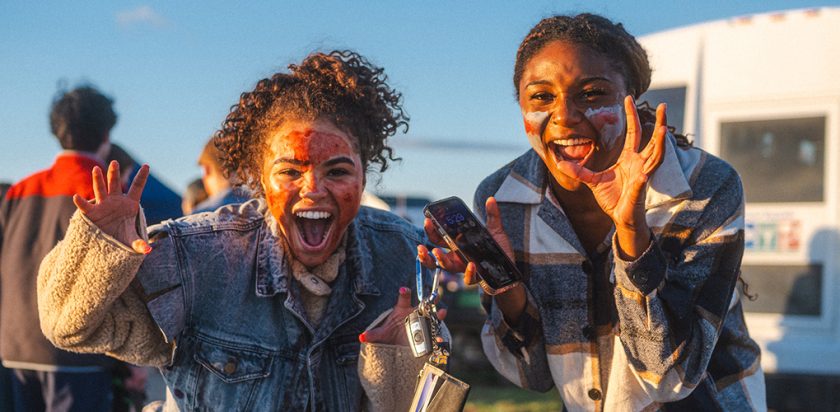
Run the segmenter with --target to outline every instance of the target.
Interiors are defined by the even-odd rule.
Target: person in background
[[[12,410],[13,406],[11,388],[11,371],[0,364],[0,410]],[[0,203],[8,190],[13,185],[10,183],[4,182],[0,184]]]
[[[594,14],[549,17],[539,22],[522,41],[516,57],[513,82],[531,149],[485,179],[476,190],[474,207],[525,278],[523,284],[498,294],[481,282],[487,318],[482,335],[485,354],[500,373],[521,387],[542,391],[557,387],[567,410],[647,411],[660,410],[766,410],[765,391],[759,346],[748,336],[737,284],[744,247],[744,196],[739,176],[729,164],[691,145],[667,128],[666,109],[635,103],[650,85],[651,71],[645,50],[622,26]],[[465,269],[457,256],[434,251],[452,270]],[[464,280],[475,283],[475,265],[470,263]],[[431,240],[441,241],[429,227]]]
[[[188,185],[182,197],[182,211],[185,216],[191,214],[197,205],[208,199],[208,195],[204,187],[203,180],[200,178],[196,178]]]
[[[141,202],[148,224],[155,224],[168,219],[174,219],[183,216],[181,207],[182,201],[181,197],[152,173],[148,178]],[[112,142],[110,152],[106,160],[109,164],[113,160],[117,161],[121,166],[122,185],[126,188],[139,171],[141,164],[119,145]]]
[[[254,199],[240,205],[192,215],[145,229],[138,202],[149,167],[143,166],[125,195],[120,185],[119,165],[113,161],[105,174],[98,165],[93,172],[95,198],[74,197],[77,208],[65,239],[43,260],[38,282],[41,328],[55,345],[80,352],[105,353],[129,362],[159,366],[168,388],[165,410],[191,410],[390,411],[407,409],[423,359],[412,356],[402,320],[411,312],[417,245],[429,243],[423,231],[390,212],[360,206],[368,171],[384,171],[394,156],[387,139],[408,126],[399,94],[388,85],[384,71],[350,50],[311,54],[301,62],[258,82],[254,90],[243,93],[214,138],[227,174],[238,176],[254,191]]]
[[[49,117],[52,132],[63,149],[49,168],[30,175],[10,188],[0,207],[0,280],[2,287],[0,298],[0,353],[4,365],[12,370],[11,386],[15,411],[109,411],[112,403],[111,370],[116,362],[107,356],[73,353],[55,348],[35,325],[39,323],[36,293],[36,279],[41,260],[63,237],[74,211],[73,196],[77,194],[87,197],[94,197],[91,169],[104,166],[104,160],[110,150],[110,132],[117,120],[112,99],[90,86],[83,86],[58,95],[53,103]]]
[[[230,204],[236,204],[243,203],[251,199],[251,192],[245,187],[238,184],[238,179],[234,176],[227,176],[222,165],[220,152],[211,138],[205,145],[198,159],[198,163],[202,171],[202,175],[201,179],[205,190],[207,194],[207,199],[195,206],[192,213],[198,213],[208,211],[213,211],[222,206]]]

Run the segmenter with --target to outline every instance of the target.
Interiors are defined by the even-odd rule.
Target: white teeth
[[[321,211],[302,211],[300,212],[296,212],[295,215],[300,218],[313,219],[326,219],[331,217],[331,214],[329,212]]]
[[[591,142],[591,140],[583,138],[573,138],[571,139],[559,139],[552,141],[553,144],[561,146],[571,146],[578,145],[587,144]]]

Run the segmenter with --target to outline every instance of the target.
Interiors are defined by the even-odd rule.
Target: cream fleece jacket
[[[102,232],[81,213],[77,211],[73,216],[64,239],[41,262],[38,279],[38,306],[42,332],[57,347],[70,351],[88,353],[102,353],[133,364],[159,367],[169,364],[174,348],[174,342],[167,342],[146,308],[141,288],[130,286],[145,256],[135,252],[112,237]]]

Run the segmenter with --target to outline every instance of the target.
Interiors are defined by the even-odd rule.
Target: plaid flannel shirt
[[[669,135],[664,161],[649,182],[646,199],[646,219],[654,234],[650,247],[635,262],[622,261],[614,248],[614,235],[605,240],[600,259],[586,255],[567,217],[547,188],[549,175],[542,161],[532,149],[484,180],[475,194],[475,210],[485,218],[484,201],[494,195],[499,205],[504,226],[514,248],[516,263],[526,278],[527,308],[514,329],[506,323],[491,297],[481,296],[488,318],[482,333],[483,348],[494,367],[509,380],[524,388],[545,391],[556,385],[568,410],[646,411],[655,410],[765,410],[766,406],[759,348],[748,334],[736,285],[743,251],[744,202],[741,181],[731,165],[699,149],[679,146]]]

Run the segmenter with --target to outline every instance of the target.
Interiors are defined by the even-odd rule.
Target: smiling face
[[[294,257],[305,266],[312,268],[325,262],[335,251],[347,228],[358,212],[364,187],[364,168],[356,146],[356,139],[339,129],[330,121],[288,121],[269,135],[264,156],[261,181],[269,209],[278,222]]]
[[[526,133],[532,146],[542,159],[558,184],[567,190],[577,190],[581,183],[561,173],[557,165],[561,162],[575,162],[597,172],[603,170],[614,164],[623,146],[626,120],[622,102],[627,92],[623,76],[604,55],[584,46],[561,41],[549,42],[526,63],[519,86],[519,102],[523,115]]]

